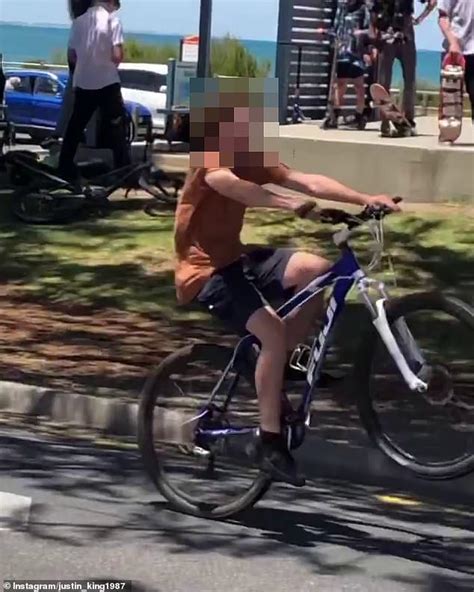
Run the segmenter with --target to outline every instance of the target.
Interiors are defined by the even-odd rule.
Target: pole
[[[205,78],[210,76],[210,56],[211,34],[212,12],[212,0],[201,0],[200,9],[199,45],[197,72],[197,78]]]

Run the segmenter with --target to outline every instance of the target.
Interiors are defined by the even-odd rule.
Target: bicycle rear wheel
[[[197,344],[182,349],[166,358],[149,378],[141,394],[138,421],[138,440],[146,471],[159,491],[176,510],[206,518],[225,518],[238,513],[252,506],[263,496],[270,486],[270,479],[259,471],[251,436],[240,435],[222,438],[209,448],[201,447],[195,440],[196,418],[205,407],[213,390],[232,356],[234,350],[216,345]],[[233,371],[225,378],[215,403],[221,406],[233,384],[232,399],[225,413],[214,412],[210,428],[218,429],[242,426],[258,426],[258,414],[257,401],[253,384]]]
[[[46,190],[30,191],[28,188],[15,192],[12,198],[12,211],[14,215],[22,221],[31,224],[44,224],[59,223],[68,221],[84,208],[85,203],[85,199],[83,195],[77,195],[65,190]]]
[[[469,306],[454,298],[432,293],[411,295],[386,303],[387,317],[396,339],[412,370],[429,385],[426,393],[410,391],[374,327],[366,339],[355,369],[358,406],[361,420],[369,435],[378,447],[393,460],[421,477],[435,479],[449,479],[474,470],[474,312]],[[422,357],[409,355],[407,347],[408,339],[403,326],[408,327]]]

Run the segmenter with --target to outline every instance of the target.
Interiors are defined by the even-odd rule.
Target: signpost
[[[212,0],[201,0],[200,11],[199,45],[198,62],[197,77],[202,78],[210,77],[210,56],[211,34],[212,12]]]
[[[181,45],[180,58],[182,62],[191,62],[198,63],[199,47],[199,36],[194,35],[192,36],[188,36],[181,39]]]

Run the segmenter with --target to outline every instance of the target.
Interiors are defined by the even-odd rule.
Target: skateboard
[[[409,122],[393,100],[389,92],[381,85],[377,83],[375,83],[370,86],[370,92],[374,107],[380,109],[386,117],[395,127],[397,136],[405,137],[411,135],[411,127]]]
[[[438,122],[439,126],[439,142],[443,143],[447,142],[454,143],[459,137],[462,130],[463,104],[465,60],[463,56],[459,54],[448,53],[444,59],[442,64]]]

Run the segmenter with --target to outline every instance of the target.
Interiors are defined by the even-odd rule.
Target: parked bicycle
[[[76,220],[78,216],[90,211],[106,213],[110,206],[109,197],[119,189],[125,188],[128,194],[131,189],[142,189],[155,199],[155,207],[175,205],[177,194],[183,183],[177,177],[168,175],[155,166],[150,158],[154,139],[151,133],[146,138],[143,161],[111,171],[104,162],[96,159],[87,161],[78,165],[78,171],[82,181],[79,185],[61,177],[57,169],[40,161],[35,153],[11,151],[3,156],[5,166],[8,171],[10,182],[17,187],[11,201],[13,214],[23,222],[37,224],[63,223]],[[174,187],[174,191],[169,190],[166,185]]]
[[[474,411],[473,398],[474,310],[456,298],[438,293],[415,293],[392,299],[383,283],[366,275],[349,244],[353,232],[364,223],[368,225],[376,245],[368,271],[372,271],[381,261],[384,243],[383,222],[389,210],[368,206],[357,216],[338,210],[324,210],[322,222],[345,225],[332,236],[342,255],[328,272],[312,281],[276,311],[283,319],[328,286],[334,286],[327,308],[323,327],[310,346],[300,345],[293,354],[290,366],[300,371],[303,379],[296,395],[284,392],[282,425],[290,449],[295,449],[303,444],[310,421],[312,403],[318,393],[317,384],[334,327],[351,289],[356,288],[368,312],[366,329],[357,352],[352,383],[361,422],[373,442],[393,461],[418,476],[431,479],[449,479],[474,470],[473,423],[468,416]],[[259,469],[258,414],[253,376],[259,341],[249,334],[234,349],[212,344],[190,344],[165,358],[148,379],[141,395],[138,420],[138,441],[146,470],[156,487],[175,509],[206,518],[226,518],[252,506],[268,491],[272,479]]]

